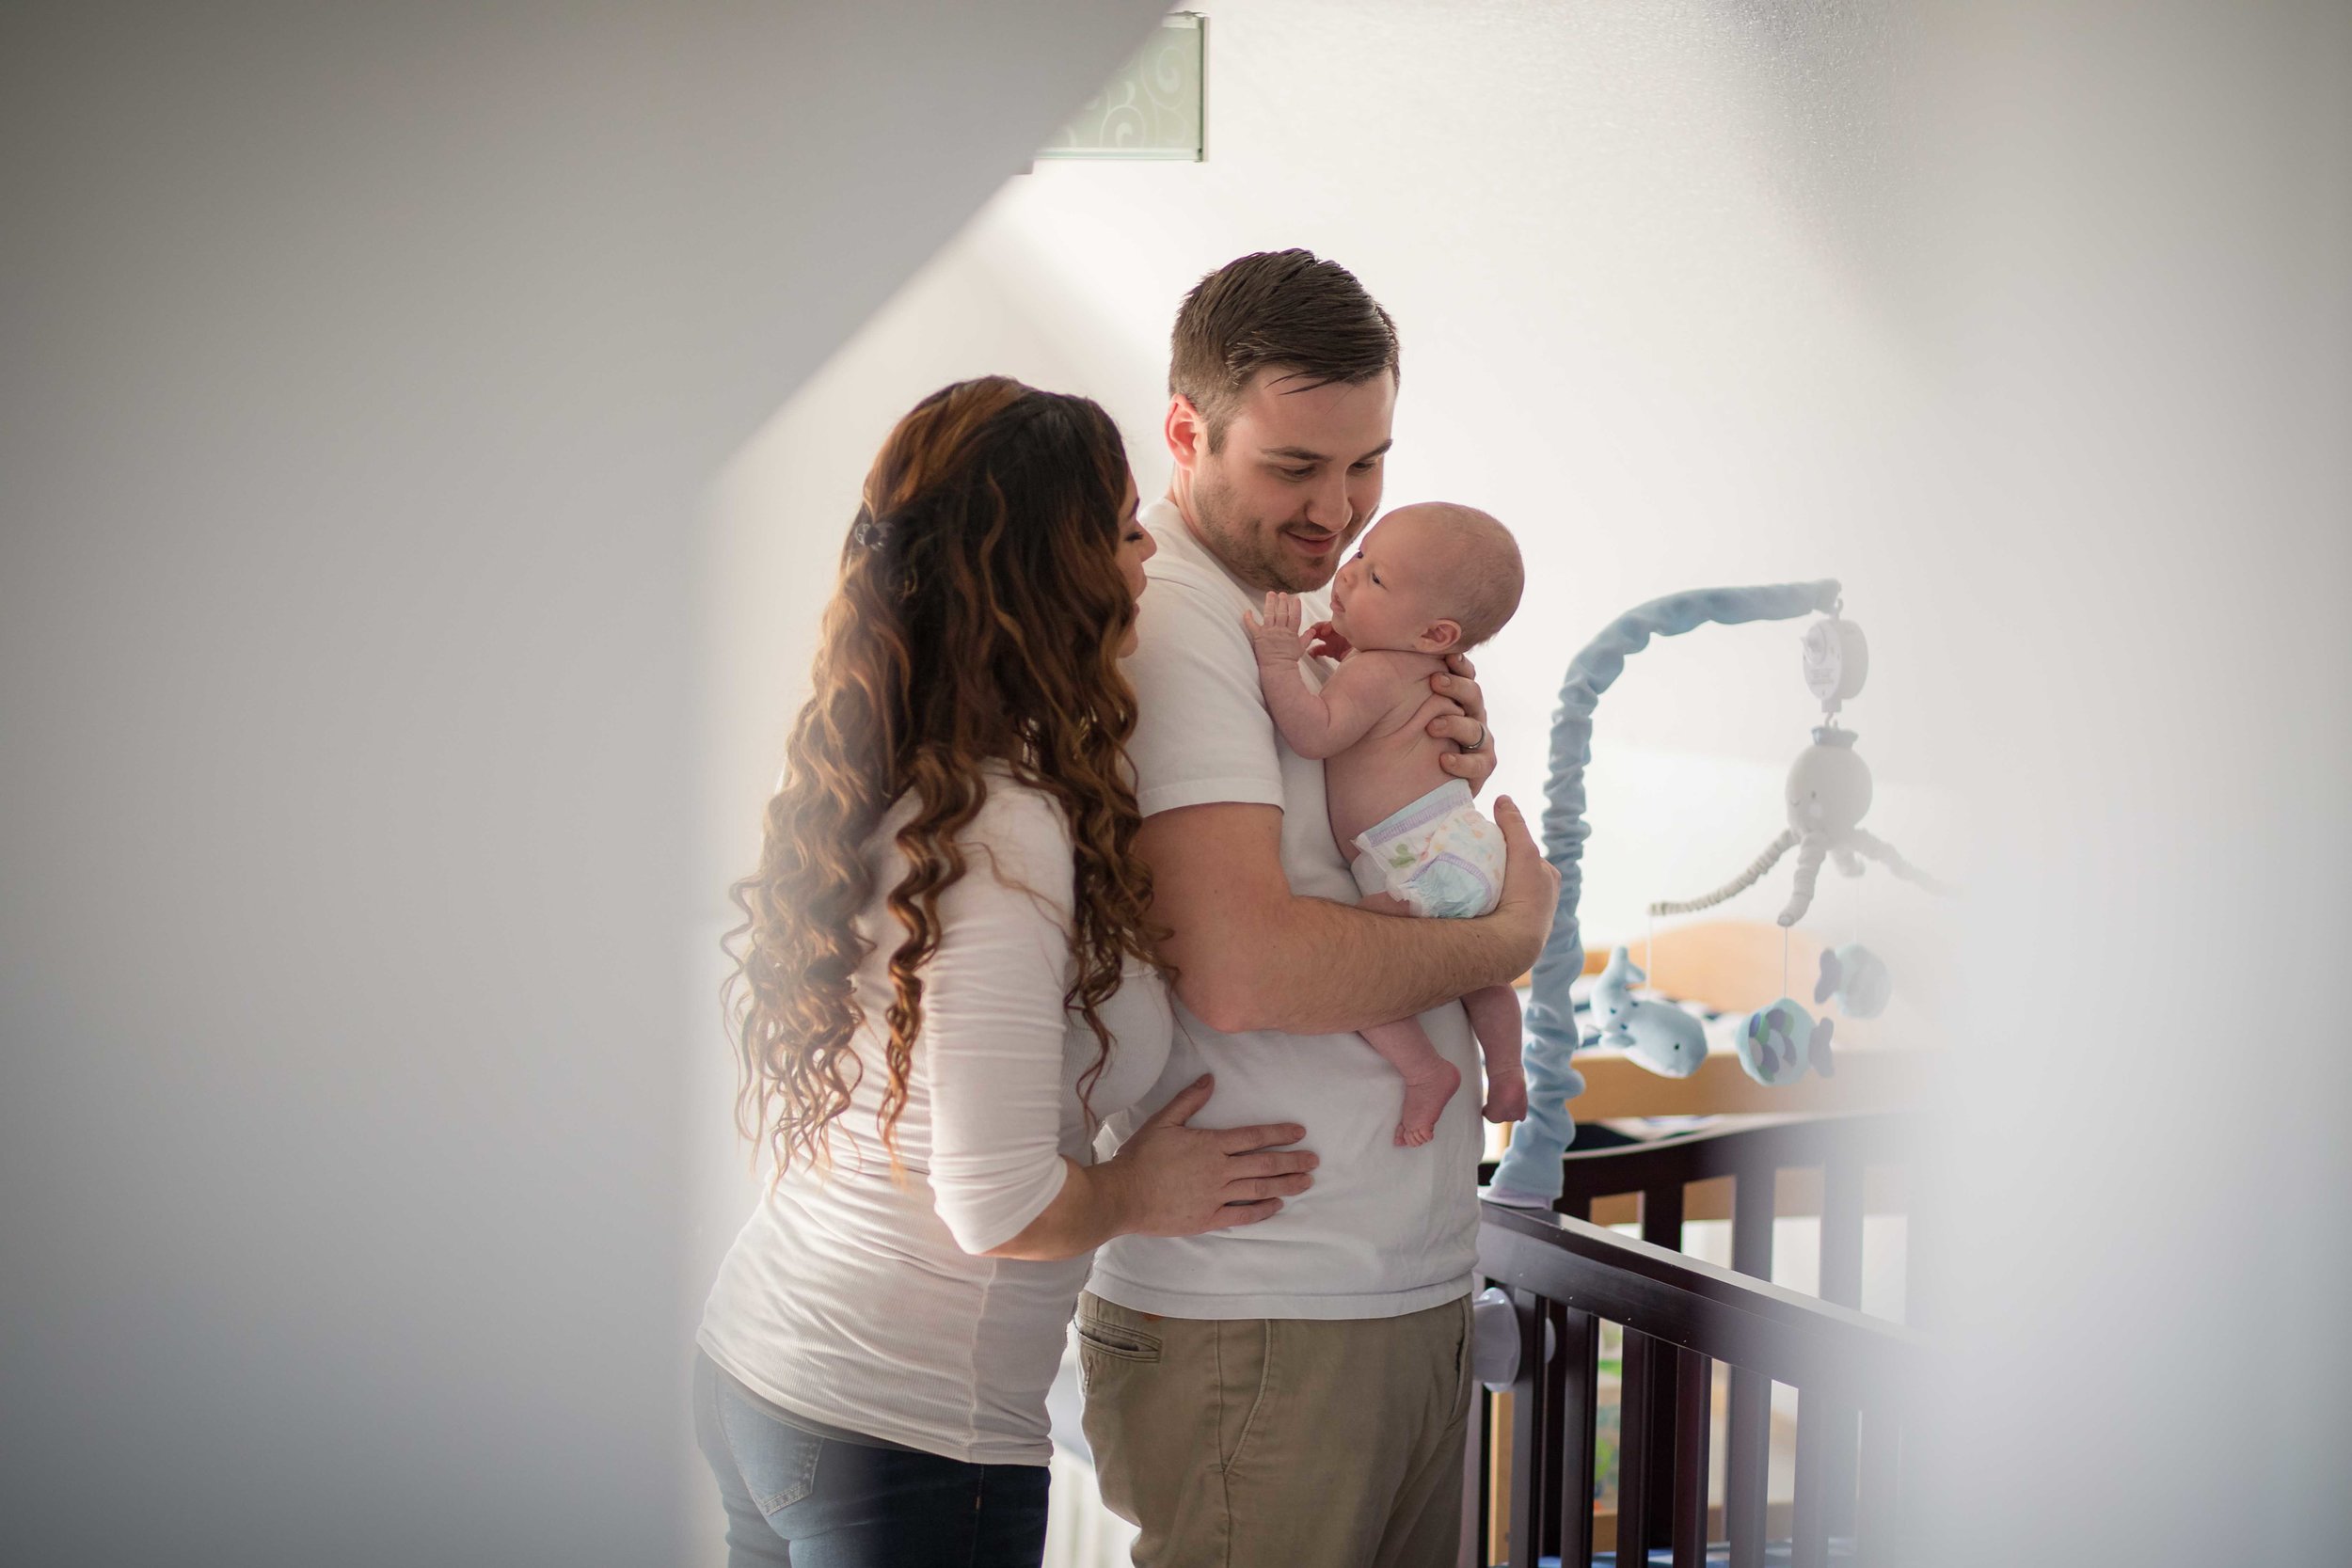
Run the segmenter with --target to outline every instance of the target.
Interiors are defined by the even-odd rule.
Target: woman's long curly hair
[[[1066,998],[1097,1037],[1097,1058],[1079,1085],[1082,1099],[1106,1063],[1110,1038],[1096,1010],[1117,989],[1128,958],[1149,959],[1149,873],[1133,849],[1140,820],[1124,753],[1136,706],[1118,654],[1135,610],[1117,555],[1124,522],[1129,472],[1117,427],[1095,403],[989,376],[951,386],[924,399],[890,434],[869,474],[823,623],[811,695],[790,734],[784,782],[768,805],[760,867],[732,889],[745,920],[729,935],[728,1014],[739,1054],[739,1127],[781,1175],[797,1158],[820,1170],[831,1164],[831,1126],[849,1107],[865,1068],[852,1038],[866,1019],[851,980],[877,942],[855,925],[874,891],[863,847],[896,800],[911,795],[914,810],[894,838],[908,869],[886,897],[899,938],[890,956],[883,1092],[876,1130],[896,1169],[895,1132],[923,1018],[925,968],[940,942],[939,897],[968,870],[959,835],[979,812],[993,773],[1036,787],[1059,803],[1074,844],[1073,981]]]

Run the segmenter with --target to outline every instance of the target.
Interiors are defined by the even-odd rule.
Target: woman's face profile
[[[1144,563],[1156,552],[1156,543],[1150,531],[1140,524],[1137,515],[1138,494],[1131,474],[1127,481],[1120,516],[1118,559],[1133,602],[1138,604],[1147,583]],[[1131,617],[1118,651],[1121,657],[1135,653],[1139,641],[1139,623]]]

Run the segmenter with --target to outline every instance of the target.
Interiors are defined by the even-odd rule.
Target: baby
[[[1285,741],[1303,757],[1327,759],[1327,800],[1334,837],[1351,863],[1367,910],[1425,917],[1471,918],[1490,912],[1499,901],[1505,855],[1500,831],[1476,809],[1467,784],[1445,773],[1438,761],[1451,744],[1429,736],[1430,674],[1444,669],[1445,656],[1481,644],[1502,628],[1518,607],[1524,574],[1513,536],[1491,515],[1459,504],[1429,503],[1400,507],[1385,515],[1333,580],[1329,626],[1348,648],[1319,692],[1301,672],[1310,651],[1295,596],[1270,592],[1263,618],[1244,610],[1269,710]],[[1363,1038],[1405,1078],[1404,1108],[1394,1141],[1411,1147],[1430,1141],[1440,1111],[1459,1085],[1460,1072],[1439,1054],[1416,1018],[1364,1030]],[[1484,1054],[1489,1091],[1483,1113],[1491,1121],[1518,1121],[1527,1109],[1520,1017],[1514,990],[1498,985],[1462,998]]]

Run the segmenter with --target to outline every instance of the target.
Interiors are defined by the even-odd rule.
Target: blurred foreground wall
[[[665,2],[657,6],[11,5],[0,11],[0,1560],[17,1564],[648,1564],[678,1560],[691,1464],[681,1397],[695,1286],[682,1278],[682,1056],[717,1043],[691,925],[696,499],[731,450],[1112,71],[1158,9],[1136,0],[1046,0],[986,7]]]
[[[1904,1460],[1931,1495],[1920,1527],[1927,1560],[2157,1564],[2343,1562],[2352,1541],[2352,1348],[2341,1327],[2352,1279],[2352,8],[2313,3],[2222,6],[1939,5],[1923,13],[1915,91],[1928,270],[1918,308],[1937,330],[1950,459],[1920,485],[1955,624],[1979,614],[1998,629],[1947,643],[1971,695],[1947,715],[1951,770],[1978,805],[1963,1047],[1973,1058],[1946,1101],[1947,1213],[1921,1223],[1915,1249],[1943,1264],[1922,1305],[1956,1356],[1936,1427]]]

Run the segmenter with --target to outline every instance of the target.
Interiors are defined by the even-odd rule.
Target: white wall
[[[406,6],[10,4],[0,19],[0,1557],[16,1564],[643,1564],[678,1560],[682,1520],[712,1513],[708,1477],[689,1475],[684,1395],[689,1339],[685,1072],[711,1045],[711,996],[682,955],[698,919],[694,503],[715,467],[1124,55],[1153,20],[1136,0],[1033,0],[981,8],[911,3]]]
[[[1181,295],[1201,274],[1248,250],[1303,245],[1348,264],[1399,320],[1406,369],[1386,500],[1453,498],[1492,508],[1520,535],[1532,585],[1519,617],[1480,657],[1502,754],[1499,786],[1533,808],[1543,795],[1549,719],[1567,658],[1612,616],[1656,594],[1706,584],[1839,577],[1874,648],[1871,685],[1847,712],[1881,785],[1870,825],[1922,863],[1959,877],[1967,843],[1960,810],[1925,762],[1940,697],[1965,673],[1928,635],[1941,579],[1931,555],[1899,551],[1931,367],[1886,302],[1884,236],[1851,216],[1879,201],[1883,177],[1867,139],[1820,130],[1859,117],[1890,59],[1871,23],[1772,29],[1744,7],[1567,8],[1524,2],[1434,7],[1405,0],[1209,0],[1210,158],[1203,164],[1042,163],[1007,186],[735,462],[717,489],[715,870],[748,866],[786,721],[803,691],[812,625],[864,467],[891,420],[924,391],[956,377],[995,369],[1102,400],[1120,420],[1145,495],[1163,489],[1166,338]],[[1703,629],[1640,655],[1598,712],[1583,914],[1589,942],[1640,934],[1646,902],[1708,891],[1745,865],[1783,826],[1779,780],[1819,717],[1798,676],[1798,625]],[[1903,1008],[1882,1032],[1926,1038],[1947,990],[1946,911],[1877,872],[1858,884],[1827,875],[1807,929],[1831,942],[1866,937],[1897,963]],[[1788,895],[1788,865],[1720,913],[1769,920]]]

